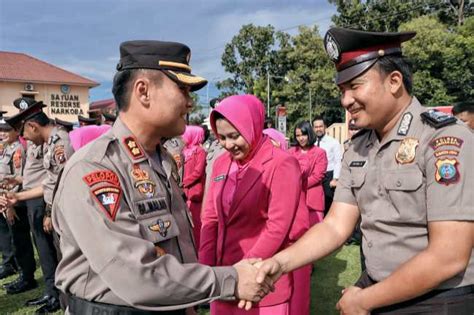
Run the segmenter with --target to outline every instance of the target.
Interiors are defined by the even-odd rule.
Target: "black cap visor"
[[[336,77],[336,84],[339,85],[347,82],[355,78],[363,73],[373,66],[377,61],[378,59],[376,58],[371,60],[370,60],[356,64],[343,70],[337,72]]]
[[[189,86],[191,91],[193,92],[198,90],[204,87],[208,83],[206,79],[202,77],[198,76],[185,72],[178,71],[172,70],[161,70],[162,72],[168,76],[168,77],[179,85]]]

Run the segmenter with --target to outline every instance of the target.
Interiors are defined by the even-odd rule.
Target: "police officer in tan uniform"
[[[43,224],[45,213],[45,202],[43,196],[42,195],[31,199],[25,199],[28,210],[28,217],[30,226],[35,242],[37,250],[45,284],[45,289],[42,295],[26,302],[26,306],[41,306],[36,313],[53,312],[59,309],[58,291],[55,285],[55,273],[58,261],[56,248],[54,247],[53,236],[44,229]],[[44,144],[35,145],[32,141],[27,141],[27,148],[25,166],[24,165],[22,176],[18,176],[11,180],[10,183],[22,184],[22,191],[28,193],[32,190],[37,189],[41,189],[42,183],[47,177],[46,170],[43,165],[44,155],[43,150]],[[14,100],[14,106],[23,111],[37,102],[30,98],[23,97]],[[60,125],[65,122],[59,121]],[[59,120],[56,120],[57,125]]]
[[[178,177],[178,183],[179,187],[182,187],[182,182],[184,174],[184,158],[183,151],[185,144],[183,140],[180,136],[178,136],[168,139],[161,139],[164,141],[163,146],[167,151],[173,158],[176,164]]]
[[[248,261],[227,267],[211,267],[197,264],[190,217],[177,182],[176,166],[172,156],[165,150],[160,142],[161,138],[172,138],[184,132],[187,114],[193,107],[189,93],[205,86],[206,80],[191,73],[189,48],[183,44],[157,41],[131,41],[122,43],[120,47],[121,57],[114,80],[113,92],[120,113],[111,130],[75,154],[67,163],[57,190],[53,207],[53,224],[60,237],[63,256],[56,273],[56,285],[69,296],[68,312],[74,314],[116,313],[139,314],[154,312],[161,314],[184,314],[186,308],[215,299],[233,299],[237,297],[258,301],[270,287],[257,285],[255,281],[257,269]]]
[[[344,314],[474,314],[474,260],[472,251],[474,235],[474,193],[474,172],[471,166],[474,159],[474,139],[472,131],[452,117],[423,107],[411,93],[411,73],[401,54],[401,43],[415,36],[415,32],[395,33],[376,33],[337,28],[333,28],[325,36],[325,47],[337,70],[336,82],[341,92],[341,104],[351,115],[356,126],[364,129],[355,135],[344,156],[342,170],[332,207],[324,221],[307,232],[295,245],[264,262],[259,276],[269,274],[275,277],[327,255],[343,244],[354,228],[360,215],[366,268],[356,285],[345,289],[336,307]]]
[[[3,207],[0,211],[3,215],[0,215],[0,225],[2,238],[1,243],[13,240],[13,251],[20,270],[20,276],[15,280],[5,285],[6,292],[9,294],[15,294],[36,288],[38,284],[34,278],[35,264],[33,249],[30,234],[30,228],[28,222],[26,204],[24,202],[11,206]],[[2,117],[0,124],[0,129],[4,130],[8,135],[4,145],[4,149],[0,157],[0,169],[1,193],[5,194],[17,191],[21,189],[21,185],[9,183],[9,179],[21,175],[25,163],[25,151],[18,137],[18,132],[8,125]],[[8,237],[4,240],[6,234]]]

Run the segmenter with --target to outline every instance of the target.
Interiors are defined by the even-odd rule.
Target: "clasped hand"
[[[270,292],[274,292],[274,283],[278,280],[282,273],[281,267],[275,259],[271,258],[264,261],[260,259],[249,259],[243,260],[234,265],[238,273],[238,284],[236,297],[240,300],[238,306],[240,308],[244,308],[248,311],[252,306],[252,302],[258,302],[266,296]]]

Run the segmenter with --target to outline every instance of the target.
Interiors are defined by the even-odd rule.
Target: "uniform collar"
[[[381,146],[392,141],[400,141],[407,137],[411,137],[416,129],[415,125],[420,121],[418,118],[420,114],[424,111],[424,108],[417,99],[417,98],[413,96],[411,101],[400,117],[395,125],[381,144]],[[373,131],[371,137],[371,138],[376,137],[375,131]]]
[[[121,146],[127,154],[127,155],[133,163],[139,163],[147,159],[146,153],[133,134],[128,128],[122,121],[120,117],[118,117],[112,128],[112,133],[118,140]]]

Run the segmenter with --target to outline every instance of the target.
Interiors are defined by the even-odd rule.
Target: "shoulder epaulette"
[[[456,123],[457,119],[453,116],[442,112],[435,109],[431,109],[429,110],[424,112],[420,114],[422,121],[437,129],[449,125]]]

